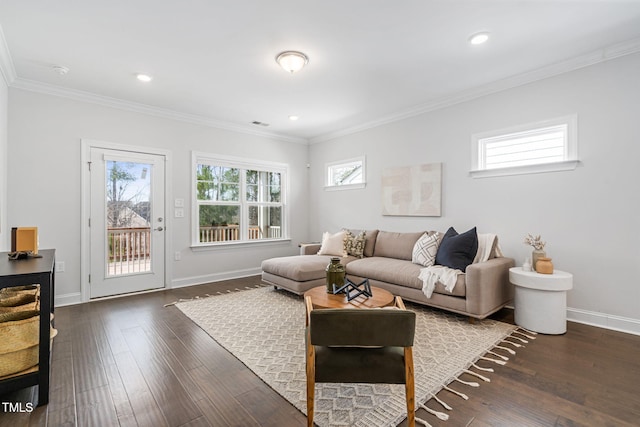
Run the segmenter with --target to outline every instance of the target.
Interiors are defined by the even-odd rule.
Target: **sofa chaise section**
[[[301,248],[301,255],[293,256],[271,258],[262,262],[262,279],[263,283],[286,289],[291,292],[301,295],[308,290],[314,287],[325,285],[326,281],[326,267],[330,262],[332,256],[324,255],[316,255],[320,246],[318,244],[313,255],[307,255],[305,251],[309,251],[317,245],[304,245]],[[344,266],[357,258],[354,257],[342,257],[341,262]]]

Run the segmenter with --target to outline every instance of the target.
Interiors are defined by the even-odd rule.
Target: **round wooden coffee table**
[[[314,308],[326,309],[329,308],[378,308],[386,306],[390,306],[394,304],[394,295],[384,289],[371,286],[372,297],[368,297],[361,295],[348,302],[345,294],[334,295],[326,292],[326,286],[319,286],[309,290],[304,293],[304,297],[310,296]]]

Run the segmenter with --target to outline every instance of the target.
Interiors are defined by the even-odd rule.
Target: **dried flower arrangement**
[[[528,234],[525,238],[524,243],[533,247],[534,249],[539,250],[543,250],[547,242],[543,242],[540,235],[534,236],[530,234]]]

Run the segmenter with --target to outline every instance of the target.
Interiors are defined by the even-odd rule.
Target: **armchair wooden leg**
[[[313,427],[314,411],[314,393],[315,383],[313,375],[309,375],[309,369],[307,369],[307,427]]]
[[[314,346],[310,344],[310,338],[307,331],[306,360],[306,382],[307,404],[307,427],[313,427],[315,387],[315,351]]]
[[[405,363],[405,387],[407,410],[407,423],[408,427],[415,427],[415,395],[414,368],[412,347],[405,347],[404,351]]]

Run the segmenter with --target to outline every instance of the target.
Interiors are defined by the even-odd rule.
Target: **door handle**
[[[162,231],[164,230],[163,227],[160,226],[160,227],[155,228],[154,231]]]

